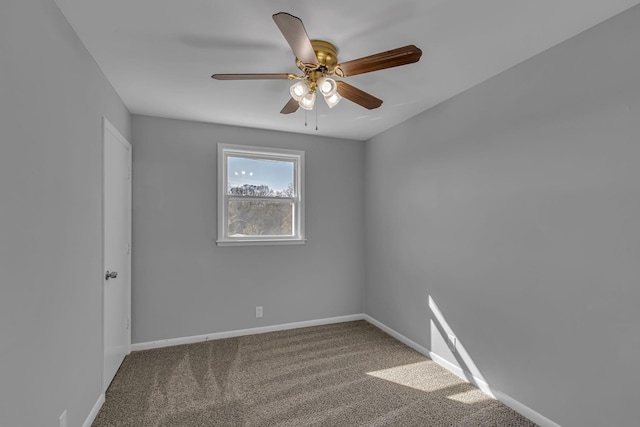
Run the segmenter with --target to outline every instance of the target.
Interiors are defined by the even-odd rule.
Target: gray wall
[[[460,366],[477,367],[489,384],[563,426],[626,426],[638,424],[640,334],[640,161],[640,7],[636,7],[368,141],[365,160],[367,261],[366,313]],[[426,301],[430,294],[472,360],[459,360],[442,345],[439,328]]]
[[[125,136],[129,134],[130,115],[53,2],[49,0],[0,1],[0,372],[0,424],[8,426],[58,426],[58,417],[67,408],[69,426],[81,426],[101,393],[102,377],[102,204],[102,142],[101,121],[104,114]]]
[[[364,142],[359,142],[133,115],[132,119],[133,159],[133,181],[132,330],[134,343],[361,313],[364,282],[363,212]],[[306,235],[308,242],[304,245],[244,247],[217,247],[215,243],[217,231],[217,146],[218,142],[305,150],[306,168]],[[264,306],[264,317],[256,320],[254,308],[259,305]]]

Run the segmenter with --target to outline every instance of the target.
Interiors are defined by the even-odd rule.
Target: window
[[[224,144],[218,144],[218,246],[231,245],[290,244],[304,243],[304,152],[300,151]]]

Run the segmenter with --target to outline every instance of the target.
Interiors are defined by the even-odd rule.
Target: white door
[[[103,288],[103,317],[104,363],[103,392],[107,389],[124,358],[129,353],[131,337],[130,328],[131,276],[130,270],[131,258],[131,144],[104,118],[103,123]]]

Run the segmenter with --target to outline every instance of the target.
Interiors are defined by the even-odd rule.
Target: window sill
[[[217,246],[261,246],[284,245],[301,245],[306,243],[306,239],[286,240],[279,240],[275,239],[273,240],[239,240],[235,241],[221,240],[216,241]]]

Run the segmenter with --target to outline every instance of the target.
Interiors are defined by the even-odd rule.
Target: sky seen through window
[[[275,191],[282,191],[294,183],[294,165],[293,161],[270,160],[264,159],[254,159],[229,156],[227,169],[228,177],[228,184],[231,188],[245,185],[245,184],[258,186],[265,185]]]

